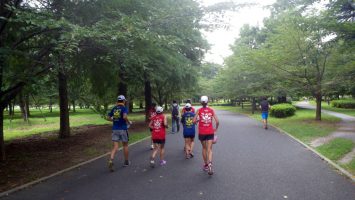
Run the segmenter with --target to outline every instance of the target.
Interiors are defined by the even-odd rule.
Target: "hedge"
[[[296,110],[296,109],[293,105],[286,103],[282,103],[284,104],[277,104],[272,106],[270,112],[271,116],[273,116],[277,118],[282,118],[292,116],[295,114]]]
[[[349,99],[345,99],[341,100],[335,100],[331,101],[331,106],[333,107],[342,108],[346,108],[350,109],[351,108],[355,108],[355,100]]]

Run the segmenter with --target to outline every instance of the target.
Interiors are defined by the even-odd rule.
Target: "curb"
[[[4,192],[0,193],[0,198],[7,196],[13,193],[24,189],[37,184],[45,181],[51,178],[64,173],[80,167],[107,156],[111,153],[109,152],[91,159],[80,163],[73,166],[54,173],[50,175],[43,177],[33,181],[20,186],[14,188]],[[147,137],[146,137],[133,143],[129,144],[129,146],[132,146],[139,143],[144,141],[151,137],[149,136]],[[120,146],[119,151],[123,149]]]
[[[280,132],[287,135],[305,147],[309,150],[311,151],[318,156],[323,160],[325,161],[333,167],[337,169],[340,173],[344,175],[348,178],[354,183],[355,183],[355,176],[353,175],[349,172],[337,164],[333,161],[327,158],[305,143],[298,139],[293,136],[289,133],[274,125],[270,125],[269,123],[269,126],[271,126],[278,130]]]

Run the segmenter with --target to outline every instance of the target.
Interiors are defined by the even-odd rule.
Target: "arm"
[[[215,133],[217,131],[219,126],[219,122],[218,118],[215,113],[214,111],[213,116],[214,120],[215,119],[216,124]]]
[[[153,126],[153,122],[152,119],[149,123],[149,128],[153,129],[154,127]]]
[[[113,110],[111,110],[107,115],[105,119],[112,122],[113,120],[112,116],[113,118]]]
[[[133,122],[129,121],[128,116],[125,112],[123,115],[123,119],[125,120],[127,124],[133,124],[131,123]]]
[[[193,119],[193,123],[196,124],[198,121],[198,117],[199,111],[197,111]]]

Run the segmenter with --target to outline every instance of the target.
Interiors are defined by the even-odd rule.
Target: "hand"
[[[217,132],[218,130],[218,128],[214,129],[214,132]]]
[[[132,125],[133,122],[132,121],[128,121],[128,124]]]

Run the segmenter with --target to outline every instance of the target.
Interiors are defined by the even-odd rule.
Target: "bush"
[[[355,108],[355,100],[349,99],[345,99],[341,100],[335,100],[331,101],[331,105],[332,107],[341,108],[346,108],[350,109],[351,108]]]
[[[293,105],[285,103],[281,104],[277,104],[271,107],[270,113],[272,117],[273,116],[279,118],[285,118],[283,117],[293,116],[295,114],[296,110],[296,109]]]

